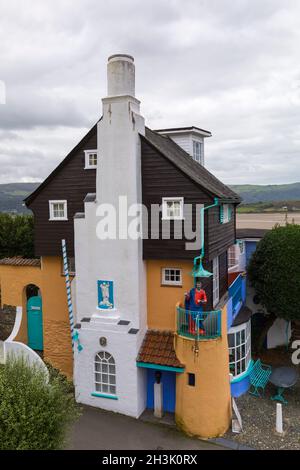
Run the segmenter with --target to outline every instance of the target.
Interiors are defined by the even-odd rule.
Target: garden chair
[[[262,363],[259,358],[254,364],[251,369],[250,374],[250,381],[251,385],[250,388],[249,393],[255,396],[261,397],[269,380],[272,370],[271,366]],[[260,393],[259,388],[261,391]]]

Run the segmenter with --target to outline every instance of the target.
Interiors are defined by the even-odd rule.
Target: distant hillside
[[[262,202],[281,201],[300,201],[300,181],[299,183],[276,185],[231,185],[230,187],[243,198],[243,204],[249,204]]]
[[[23,206],[23,201],[25,197],[35,190],[40,183],[12,183],[10,184],[0,184],[0,212],[21,213],[29,213],[25,206]]]

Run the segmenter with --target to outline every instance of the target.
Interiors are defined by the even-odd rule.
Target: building
[[[33,266],[20,266],[17,261],[7,260],[0,265],[2,302],[24,307],[19,339],[35,349],[35,340],[43,348],[44,358],[69,375],[73,374],[78,402],[125,414],[138,418],[146,408],[175,413],[176,423],[188,433],[204,437],[222,435],[230,426],[231,408],[230,370],[241,390],[246,390],[251,357],[247,334],[239,333],[242,319],[245,315],[246,279],[242,269],[228,275],[228,250],[236,249],[236,207],[241,199],[204,167],[204,140],[211,133],[195,126],[154,131],[146,127],[135,92],[135,66],[132,56],[119,54],[109,57],[107,68],[108,84],[107,95],[102,101],[102,117],[61,163],[26,200],[27,207],[33,211],[35,220],[35,249],[40,261]],[[67,245],[69,269],[72,275],[72,298],[76,321],[75,327],[82,349],[72,353],[67,299],[63,275],[61,242],[64,238]],[[196,297],[194,287],[200,279],[203,308],[193,307]],[[34,302],[39,302],[41,315],[31,328]]]

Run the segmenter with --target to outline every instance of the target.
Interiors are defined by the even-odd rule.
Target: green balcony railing
[[[199,340],[204,339],[213,339],[217,338],[221,336],[221,312],[220,310],[205,312],[187,310],[181,307],[177,307],[177,333],[182,336]]]

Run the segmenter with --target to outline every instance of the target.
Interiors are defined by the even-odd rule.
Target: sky
[[[205,141],[206,167],[227,184],[269,184],[300,182],[300,0],[58,0],[44,1],[0,0],[0,183],[15,182],[40,181],[48,175],[94,124],[101,115],[101,98],[106,96],[106,64],[108,56],[115,53],[128,53],[134,56],[136,67],[136,95],[141,101],[141,109],[147,124],[151,129],[194,125],[211,131],[213,136]]]

